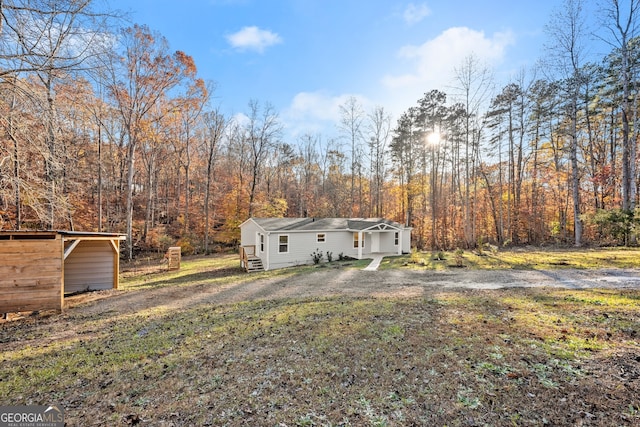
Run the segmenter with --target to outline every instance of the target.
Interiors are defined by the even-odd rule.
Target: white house
[[[401,254],[410,252],[411,236],[412,227],[406,227],[399,223],[380,218],[250,218],[240,225],[241,233],[241,257],[242,267],[248,270],[270,270],[289,266],[309,264],[313,262],[312,253],[321,250],[326,257],[327,252],[332,252],[334,260],[341,254],[358,259],[366,258],[375,253]]]

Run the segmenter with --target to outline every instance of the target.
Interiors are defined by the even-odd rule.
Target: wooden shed
[[[92,290],[117,289],[119,280],[119,243],[126,238],[123,234],[61,231],[0,231],[0,313],[54,309],[63,310],[65,294]]]

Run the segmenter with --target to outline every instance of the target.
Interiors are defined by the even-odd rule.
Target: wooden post
[[[181,247],[170,247],[167,252],[166,256],[168,260],[168,270],[179,270],[181,261]]]
[[[113,249],[113,266],[114,270],[113,275],[113,288],[118,290],[119,286],[119,266],[120,250],[119,246],[121,240],[115,239],[110,241],[111,245]]]

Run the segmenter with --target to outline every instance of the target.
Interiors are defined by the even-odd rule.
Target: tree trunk
[[[134,141],[130,141],[128,146],[127,165],[126,211],[126,228],[127,238],[126,245],[127,255],[129,260],[133,259],[133,198],[134,174],[134,167],[135,145]]]
[[[98,232],[103,232],[103,169],[102,165],[103,161],[102,156],[102,126],[99,122],[98,125],[97,141],[98,147],[98,180],[97,184],[98,202]]]
[[[582,224],[580,208],[580,186],[577,150],[578,152],[577,133],[577,90],[572,100],[572,124],[571,122],[572,129],[570,153],[571,171],[572,196],[574,219],[574,245],[578,247],[582,245]]]

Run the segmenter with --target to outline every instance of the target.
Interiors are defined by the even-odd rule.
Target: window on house
[[[264,252],[264,234],[260,234],[260,252]]]
[[[363,241],[359,241],[359,233],[355,232],[353,234],[353,246],[354,248],[358,248],[359,243],[361,247],[364,247],[364,235],[363,233],[362,240]]]
[[[399,232],[395,232],[394,235],[394,245],[397,246],[399,245]]]
[[[281,253],[288,253],[289,241],[289,236],[287,235],[279,235],[279,248],[278,252]]]
[[[325,233],[318,233],[317,236],[317,242],[320,243],[324,243],[326,238],[326,237]]]

